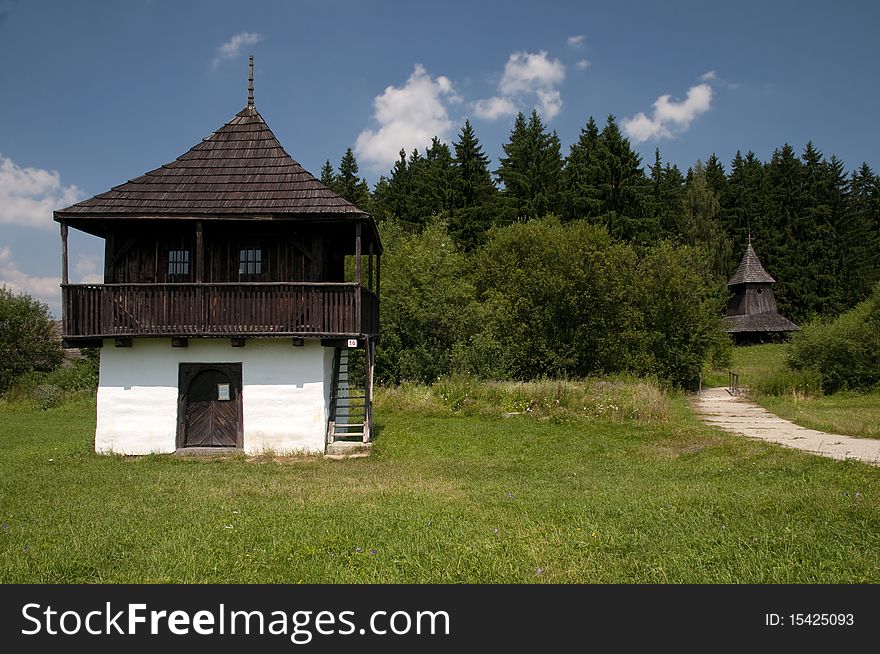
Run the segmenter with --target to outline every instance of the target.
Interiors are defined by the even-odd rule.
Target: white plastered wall
[[[132,348],[117,348],[109,338],[101,350],[100,377],[97,399],[97,421],[95,447],[97,452],[128,454],[168,453],[176,450],[178,415],[178,375],[180,363],[242,363],[243,446],[247,453],[324,452],[332,371],[333,349],[322,347],[318,341],[307,341],[303,347],[294,347],[289,339],[248,339],[244,348],[232,348],[229,339],[190,339],[188,348],[172,348],[170,339],[134,339]]]

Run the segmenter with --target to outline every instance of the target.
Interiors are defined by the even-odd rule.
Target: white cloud
[[[637,142],[642,142],[652,138],[668,138],[685,131],[696,117],[706,112],[710,108],[713,94],[711,86],[705,83],[690,87],[686,99],[682,101],[672,100],[670,95],[666,94],[660,96],[655,102],[652,116],[648,117],[644,112],[640,112],[633,117],[622,120],[623,131]]]
[[[499,96],[495,96],[487,99],[478,100],[474,105],[474,112],[477,117],[489,120],[495,120],[503,116],[511,115],[515,115],[518,110],[517,105],[509,98]]]
[[[231,37],[229,41],[220,46],[217,51],[218,53],[213,62],[214,66],[218,66],[221,61],[233,59],[238,56],[242,47],[246,46],[250,46],[262,41],[264,37],[260,34],[252,32],[240,32]]]
[[[47,229],[53,228],[52,211],[72,204],[82,198],[81,190],[74,185],[62,186],[58,172],[35,168],[17,166],[11,159],[0,155],[0,224],[10,224]]]
[[[580,59],[576,64],[576,68],[579,70],[584,70],[589,67],[592,63],[588,60],[586,59]]]
[[[568,36],[567,43],[568,46],[574,48],[579,48],[583,46],[585,41],[585,36],[583,35]]]
[[[559,90],[547,90],[537,89],[538,103],[535,108],[549,121],[561,112],[563,104]]]
[[[710,70],[700,76],[698,80],[705,82],[714,81],[718,79],[718,76],[715,70]]]
[[[103,283],[103,275],[98,272],[98,255],[86,255],[80,254],[74,266],[74,272],[81,284],[98,284]]]
[[[520,52],[511,54],[506,64],[502,78],[499,84],[499,89],[503,95],[510,96],[519,93],[535,92],[539,89],[547,90],[562,82],[565,76],[565,66],[557,59],[550,59],[544,50],[537,53]]]
[[[421,64],[417,64],[403,87],[387,86],[383,93],[374,99],[374,117],[379,125],[378,129],[365,129],[358,136],[355,143],[355,150],[358,156],[375,170],[382,170],[397,160],[401,149],[410,150],[430,144],[432,137],[436,136],[443,140],[448,138],[454,126],[448,115],[447,104],[461,102],[461,97],[457,94],[451,81],[444,76],[431,77]]]
[[[61,293],[60,289],[61,277],[49,277],[33,276],[19,270],[13,258],[11,250],[8,246],[2,246],[0,250],[0,285],[16,293],[25,293],[49,305],[50,309],[56,316],[60,316],[60,305]]]
[[[534,95],[536,102],[535,107],[548,121],[560,113],[563,106],[560,92],[557,87],[565,78],[565,66],[557,59],[551,59],[545,50],[537,53],[519,52],[512,53],[509,57],[498,85],[499,95],[490,98],[479,100],[473,105],[476,117],[492,120],[514,114]]]

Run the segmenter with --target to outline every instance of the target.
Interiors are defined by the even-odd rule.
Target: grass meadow
[[[726,434],[695,421],[683,395],[663,392],[653,383],[619,380],[582,383],[480,384],[455,379],[429,387],[411,386],[380,390],[377,400],[378,437],[371,458],[334,461],[316,457],[203,458],[99,456],[93,453],[94,398],[82,397],[45,410],[15,403],[0,406],[0,582],[6,583],[200,583],[880,583],[880,473],[862,463],[834,461]]]

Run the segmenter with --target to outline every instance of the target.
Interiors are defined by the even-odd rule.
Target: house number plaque
[[[230,384],[222,383],[218,385],[218,400],[226,401],[230,400]]]

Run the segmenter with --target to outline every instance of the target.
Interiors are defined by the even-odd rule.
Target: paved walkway
[[[777,443],[785,446],[836,459],[856,459],[880,467],[880,440],[848,437],[805,428],[780,418],[752,402],[729,394],[725,388],[705,388],[696,398],[694,404],[697,415],[706,423],[749,437]]]

